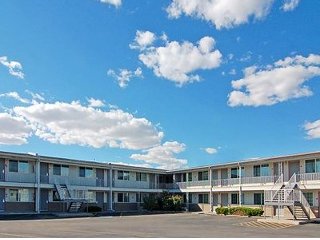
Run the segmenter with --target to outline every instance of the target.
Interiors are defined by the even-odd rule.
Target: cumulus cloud
[[[143,31],[137,30],[136,33],[136,35],[133,43],[129,45],[131,49],[145,49],[146,47],[151,45],[156,39],[156,35],[153,33],[149,31]]]
[[[253,66],[249,67],[244,70],[244,77],[241,79],[232,81],[232,86],[234,89],[229,95],[228,104],[233,107],[242,105],[245,106],[252,106],[271,105],[291,99],[309,96],[313,94],[309,87],[304,84],[309,80],[320,75],[320,55],[310,54],[307,58],[299,55],[292,57],[288,57],[282,60],[277,61],[273,65],[269,65],[265,67],[261,67]]]
[[[203,70],[216,68],[220,66],[222,59],[222,55],[219,50],[215,50],[215,41],[212,37],[206,36],[200,39],[196,45],[190,42],[186,41],[180,43],[176,41],[168,41],[167,35],[162,35],[161,39],[163,42],[162,46],[156,46],[153,44],[146,48],[140,49],[139,60],[149,68],[152,69],[155,75],[174,82],[179,86],[196,81],[200,81],[200,76],[192,73],[198,70]]]
[[[128,84],[132,78],[141,78],[143,77],[141,68],[139,66],[137,69],[133,71],[126,69],[119,69],[119,71],[117,74],[114,70],[110,69],[108,70],[107,74],[112,77],[116,79],[120,87],[123,88],[127,87]]]
[[[210,22],[218,29],[226,28],[230,28],[246,23],[248,23],[251,18],[258,20],[262,19],[268,14],[271,7],[274,1],[272,0],[240,0],[242,1],[226,0],[173,0],[166,10],[170,18],[178,18],[183,14]]]
[[[114,5],[116,7],[120,7],[122,3],[122,1],[120,0],[100,0],[101,3],[104,3]]]
[[[105,105],[105,104],[102,100],[91,98],[89,99],[87,99],[87,100],[89,104],[88,106],[91,107],[95,108],[104,107]]]
[[[135,160],[140,160],[152,165],[156,164],[159,168],[166,169],[177,169],[182,168],[187,166],[187,160],[183,159],[179,159],[174,156],[184,151],[185,149],[185,144],[174,141],[170,142],[168,141],[160,145],[156,146],[147,150],[143,150],[143,154],[132,154],[130,158],[134,159]]]
[[[218,152],[219,151],[215,148],[210,147],[206,148],[203,150],[209,154],[214,154]]]
[[[282,10],[285,11],[285,12],[294,10],[298,5],[300,1],[301,0],[284,0],[284,2],[282,6],[281,7]]]
[[[311,122],[307,122],[304,126],[304,130],[306,131],[307,135],[308,138],[311,139],[320,138],[320,120],[316,120],[318,121]]]
[[[20,63],[16,61],[9,61],[7,57],[8,56],[3,56],[1,57],[0,58],[0,64],[8,68],[9,72],[11,75],[21,79],[24,79],[24,73],[22,71],[22,67],[21,63]]]
[[[64,145],[75,144],[85,146],[89,146],[97,148],[106,147],[121,148],[138,150],[148,148],[159,144],[163,136],[163,132],[159,132],[155,126],[151,122],[144,118],[137,118],[130,114],[119,109],[115,110],[105,111],[98,109],[81,105],[79,102],[74,101],[70,103],[61,102],[49,103],[38,103],[23,107],[19,106],[13,108],[13,112],[18,116],[24,118],[33,127],[35,135],[44,140],[53,143],[66,144]]]
[[[27,143],[27,140],[30,135],[31,137],[32,131],[31,126],[29,126],[27,122],[21,117],[14,116],[8,113],[0,113],[0,145],[19,145]]]

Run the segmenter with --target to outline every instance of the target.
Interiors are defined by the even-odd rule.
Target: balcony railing
[[[113,187],[118,188],[124,188],[147,189],[154,189],[158,186],[154,183],[152,183],[145,181],[133,181],[121,180],[117,180],[115,181],[114,182]]]
[[[87,186],[106,187],[107,185],[107,180],[105,179],[92,178],[78,177],[60,176],[50,176],[50,180],[48,181],[52,184],[56,184],[55,183],[72,185],[81,186]]]
[[[26,173],[12,172],[8,172],[6,176],[6,181],[9,182],[29,183],[36,183],[35,173]]]
[[[311,182],[314,181],[319,181],[320,179],[320,172],[316,172],[318,173],[310,173],[296,174],[297,182],[300,182],[306,184],[311,181]]]
[[[237,178],[221,179],[213,180],[212,182],[212,186],[229,186],[249,184],[260,184],[262,185],[268,183],[274,183],[277,178],[276,176],[261,176],[259,177],[247,177]]]
[[[168,189],[183,189],[197,187],[201,187],[210,186],[210,184],[209,180],[206,180],[202,181],[198,181],[180,182],[164,184],[161,185],[161,188]]]

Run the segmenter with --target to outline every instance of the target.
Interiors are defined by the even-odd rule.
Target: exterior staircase
[[[278,206],[278,209],[282,208],[287,207],[295,220],[308,220],[316,218],[312,211],[310,206],[299,186],[296,180],[296,174],[293,174],[292,176],[286,184],[277,184],[282,187],[275,187],[270,190],[265,190],[265,197],[264,204],[267,206]]]
[[[55,187],[59,196],[60,201],[68,202],[69,203],[68,212],[76,213],[79,212],[80,209],[84,203],[88,201],[84,198],[78,198],[74,197],[73,191],[71,191],[69,186],[66,184],[55,183]]]

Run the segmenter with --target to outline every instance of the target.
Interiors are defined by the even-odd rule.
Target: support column
[[[189,192],[186,192],[186,203],[187,211],[189,211]]]
[[[209,198],[210,208],[210,212],[214,211],[213,210],[213,201],[212,197],[213,199],[212,188],[212,171],[210,167],[209,168],[209,175],[210,191]]]
[[[35,201],[36,199],[35,209],[37,213],[40,213],[40,158],[38,154],[36,154],[37,159],[36,162],[36,187],[37,185],[36,192],[36,197]]]
[[[113,211],[113,190],[112,192],[113,184],[113,169],[111,164],[108,165],[110,165],[109,174],[110,192],[109,190],[108,200],[109,210]]]
[[[242,175],[240,163],[238,163],[239,173],[239,204],[241,207],[243,203],[242,202],[242,180],[241,182]]]

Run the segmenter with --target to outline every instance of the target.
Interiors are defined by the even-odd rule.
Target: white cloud
[[[137,78],[141,78],[143,77],[141,68],[139,67],[134,71],[133,71],[126,69],[119,69],[119,73],[117,74],[114,70],[110,69],[108,70],[107,74],[117,80],[120,87],[123,88],[127,87],[128,83],[130,82],[131,78],[135,77]]]
[[[294,10],[299,4],[300,0],[284,0],[284,2],[282,6],[281,7],[282,10],[285,11],[285,12]]]
[[[200,76],[196,74],[191,74],[195,71],[215,68],[220,67],[222,55],[219,50],[214,49],[215,45],[215,40],[211,37],[205,36],[198,41],[197,45],[187,41],[180,43],[176,41],[164,41],[164,46],[159,46],[159,47],[152,45],[147,48],[141,50],[139,58],[148,68],[151,68],[156,76],[161,77],[174,82],[179,86],[196,81],[200,81]]]
[[[306,132],[309,139],[311,139],[320,138],[320,120],[316,120],[318,121],[311,122],[307,122],[304,126],[304,128]]]
[[[253,18],[259,20],[264,18],[268,14],[271,7],[274,1],[272,0],[240,0],[242,1],[226,0],[173,0],[167,9],[167,12],[170,18],[179,18],[183,14],[208,21],[215,25],[216,29],[231,28],[249,22],[250,18]]]
[[[206,153],[207,152],[209,154],[214,154],[218,152],[219,151],[215,148],[209,147],[204,149]]]
[[[104,107],[105,105],[103,101],[98,99],[90,98],[91,99],[87,99],[87,100],[89,104],[88,106],[91,107],[95,108]]]
[[[305,57],[298,55],[294,57],[288,57],[283,60],[279,60],[272,65],[268,65],[262,69],[255,66],[248,67],[244,71],[244,77],[241,79],[232,81],[232,86],[235,90],[230,93],[228,104],[233,107],[242,105],[245,106],[252,106],[271,105],[294,98],[298,98],[313,95],[312,91],[304,83],[313,78],[320,75],[320,55],[311,54],[307,57]]]
[[[29,90],[25,90],[25,92],[29,94],[29,96],[30,94],[32,98],[32,102],[35,103],[40,102],[38,101],[42,102],[46,100],[45,99],[41,94],[35,93]]]
[[[31,101],[29,99],[23,98],[16,92],[10,92],[6,93],[0,94],[0,99],[1,97],[12,98],[22,103],[31,103]]]
[[[22,79],[24,78],[24,73],[22,71],[22,67],[21,63],[20,63],[16,61],[9,61],[7,57],[6,56],[2,56],[1,58],[0,56],[0,64],[1,64],[8,68],[9,72],[11,75],[19,78]]]
[[[101,3],[104,3],[114,5],[116,7],[120,7],[122,3],[122,1],[120,0],[100,0]]]
[[[63,102],[56,102],[54,103],[38,103],[23,107],[14,107],[12,111],[19,117],[24,119],[33,127],[35,135],[44,140],[53,143],[66,144],[75,144],[83,146],[89,146],[97,148],[106,147],[132,149],[137,150],[149,148],[159,144],[163,136],[163,132],[159,132],[155,126],[151,122],[144,118],[136,118],[131,114],[118,109],[117,110],[103,111],[99,109],[83,106],[78,102],[67,103]]]
[[[146,154],[132,154],[130,158],[134,159],[135,160],[140,160],[145,162],[148,164],[154,164],[158,165],[159,168],[168,169],[177,169],[182,168],[187,166],[187,160],[183,159],[179,159],[175,157],[175,154],[179,154],[185,150],[185,144],[176,142],[177,141],[172,141],[174,142],[166,142],[161,145],[142,151]]]
[[[136,33],[136,35],[133,43],[129,45],[131,49],[144,49],[152,44],[156,39],[156,35],[153,33],[149,31],[143,31],[137,30]]]
[[[27,143],[27,141],[28,137],[32,135],[32,130],[25,120],[21,117],[14,116],[8,113],[0,113],[0,145],[19,145]]]

